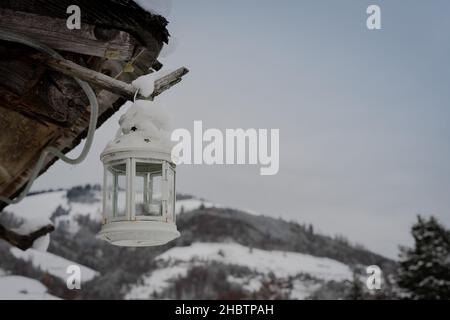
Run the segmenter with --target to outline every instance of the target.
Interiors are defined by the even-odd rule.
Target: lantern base
[[[98,233],[97,238],[107,241],[114,245],[119,246],[138,247],[163,245],[179,237],[180,234],[175,225],[176,224],[157,221],[118,221],[114,222],[110,222],[103,225],[101,231]]]

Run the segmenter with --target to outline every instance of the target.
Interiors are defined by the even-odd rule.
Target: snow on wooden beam
[[[55,230],[54,225],[47,225],[27,235],[22,235],[15,232],[11,230],[6,229],[3,225],[0,224],[0,239],[3,239],[8,242],[12,245],[21,249],[25,251],[26,250],[32,247],[35,240]]]
[[[189,71],[186,67],[181,67],[173,72],[155,81],[155,88],[153,93],[151,94],[150,98],[153,99],[157,96],[159,95],[181,81],[183,76],[187,74]]]

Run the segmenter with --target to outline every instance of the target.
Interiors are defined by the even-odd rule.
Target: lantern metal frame
[[[170,154],[165,148],[161,148],[157,143],[152,143],[147,139],[142,139],[138,145],[127,146],[125,142],[118,139],[107,146],[100,158],[104,165],[103,192],[103,223],[102,228],[97,237],[119,246],[151,246],[164,244],[180,236],[176,226],[175,202],[176,198],[176,166]],[[150,206],[148,189],[151,181],[151,175],[161,176],[161,197],[159,207],[161,215],[141,214],[136,214],[136,189],[138,177],[144,177],[144,185],[142,197],[143,205]],[[125,177],[125,212],[123,216],[118,216],[119,174]],[[161,166],[161,170],[149,170],[142,172],[137,172],[138,164],[153,164]],[[112,203],[109,203],[108,194],[108,172],[114,177],[112,184]],[[116,170],[117,165],[124,165],[124,170]],[[171,185],[168,177],[169,173],[172,180]],[[111,204],[111,208],[106,208],[107,204]]]

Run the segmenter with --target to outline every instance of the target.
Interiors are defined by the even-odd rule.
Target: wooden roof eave
[[[33,167],[43,148],[51,145],[66,153],[76,147],[86,135],[89,119],[89,107],[82,91],[71,78],[48,70],[44,65],[29,61],[30,50],[19,46],[16,50],[27,54],[8,58],[0,68],[15,67],[11,70],[3,70],[11,77],[12,73],[21,73],[20,66],[40,73],[31,75],[30,79],[24,79],[22,91],[11,92],[11,88],[0,81],[0,123],[3,133],[0,139],[0,194],[12,198],[19,194],[26,183]],[[153,47],[149,50],[141,45],[138,40],[126,32],[104,29],[106,33],[114,36],[110,39],[99,39],[107,44],[117,40],[119,55],[114,55],[82,52],[71,52],[76,46],[65,48],[65,57],[92,69],[109,75],[126,82],[130,82],[139,76],[148,72],[154,65],[162,43],[155,40],[160,48]],[[118,95],[105,90],[96,89],[100,108],[97,128],[121,107],[125,100]],[[90,44],[97,52],[98,39],[89,38],[103,28],[86,25],[80,34],[81,40],[95,40]],[[9,46],[14,49],[15,45],[0,42],[0,55],[8,54]],[[47,160],[41,174],[47,170],[57,159],[53,157]],[[0,203],[0,211],[6,204]],[[126,44],[124,50],[119,46]],[[20,33],[24,29],[16,28]],[[47,41],[44,34],[43,42]],[[127,56],[132,51],[132,57]]]

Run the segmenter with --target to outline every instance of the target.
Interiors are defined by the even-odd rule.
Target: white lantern
[[[105,149],[101,155],[101,159],[104,165],[103,202],[103,225],[97,237],[119,246],[149,246],[162,245],[180,236],[175,223],[175,189],[176,167],[171,158],[170,144],[167,143],[167,139],[161,137],[165,132],[154,126],[151,118],[141,112],[137,112],[134,104],[121,120],[121,132]],[[141,108],[148,108],[147,101],[142,101]],[[132,114],[131,119],[125,117]]]

